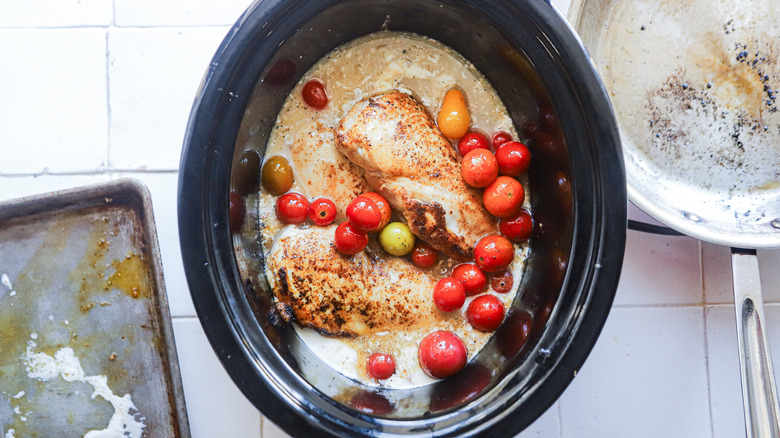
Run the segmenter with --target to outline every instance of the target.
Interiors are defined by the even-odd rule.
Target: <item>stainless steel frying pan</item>
[[[656,219],[681,232],[705,241],[732,247],[732,263],[744,405],[749,437],[780,437],[780,412],[765,331],[756,248],[780,248],[780,99],[776,98],[780,89],[780,12],[774,0],[574,0],[570,13],[571,22],[585,43],[609,92],[619,122],[624,151],[629,197],[636,205]]]

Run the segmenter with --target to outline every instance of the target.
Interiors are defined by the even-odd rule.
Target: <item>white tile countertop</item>
[[[145,182],[151,191],[190,424],[194,438],[287,436],[259,414],[230,380],[208,343],[196,315],[185,280],[179,249],[176,213],[177,171],[186,121],[199,81],[221,39],[247,5],[247,0],[5,0],[0,6],[0,200],[130,176]],[[744,437],[729,250],[685,237],[664,237],[629,231],[623,272],[611,314],[590,357],[559,401],[520,437],[644,437]],[[780,367],[780,251],[758,251],[766,304],[768,333]],[[643,213],[631,206],[629,217],[649,221]],[[565,12],[568,0],[556,2]]]

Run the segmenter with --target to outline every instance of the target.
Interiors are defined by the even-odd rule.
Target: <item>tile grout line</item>
[[[702,308],[703,336],[704,356],[706,375],[707,388],[708,408],[711,437],[715,437],[713,410],[713,404],[711,384],[711,374],[709,356],[708,330],[707,317],[708,309],[706,295],[705,264],[703,252],[704,248],[701,239],[698,243],[699,268]]]
[[[559,397],[559,400],[557,401],[558,421],[558,438],[563,438],[563,429],[562,408],[562,404]]]
[[[713,412],[713,403],[711,387],[711,375],[709,357],[709,346],[707,332],[708,334],[707,325],[707,319],[708,307],[704,306],[702,314],[703,321],[704,349],[704,355],[706,372],[707,388],[708,406],[710,423],[711,437],[715,437],[714,421]]]

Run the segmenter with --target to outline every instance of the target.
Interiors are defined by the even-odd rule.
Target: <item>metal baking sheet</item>
[[[134,180],[118,180],[113,182],[0,203],[0,434],[3,438],[42,437],[190,437],[149,192],[143,184]]]

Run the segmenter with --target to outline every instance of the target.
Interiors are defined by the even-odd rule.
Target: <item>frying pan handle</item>
[[[758,261],[755,250],[748,250],[732,248],[732,264],[740,364],[743,399],[748,438],[780,437],[780,414],[770,352],[766,337],[764,312],[759,275]]]

